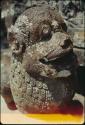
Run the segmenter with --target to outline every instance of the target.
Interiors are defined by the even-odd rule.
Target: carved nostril
[[[68,48],[71,44],[72,46],[72,41],[69,39],[65,39],[67,40],[63,40],[65,41],[59,45],[64,49]]]

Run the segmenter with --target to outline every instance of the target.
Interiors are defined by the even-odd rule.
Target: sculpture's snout
[[[57,49],[57,47],[53,50],[51,51],[45,56],[41,59],[40,60],[41,62],[46,63],[50,61],[53,61],[57,59],[61,58],[73,50],[73,46],[71,40],[70,39],[66,39],[66,41],[65,39],[63,43],[62,41]]]

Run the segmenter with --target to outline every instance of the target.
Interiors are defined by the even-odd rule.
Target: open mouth
[[[60,59],[73,52],[73,51],[71,47],[65,48],[67,49],[63,49],[60,47],[57,49],[53,50],[50,52],[45,56],[38,61],[41,61],[43,63],[48,63],[54,61],[58,61],[56,60]]]
[[[44,56],[46,57],[40,59],[39,61],[44,64],[48,65],[51,64],[55,66],[57,67],[55,68],[59,67],[57,68],[62,67],[60,68],[65,67],[63,68],[68,67],[69,69],[69,65],[71,68],[75,63],[77,61],[76,56],[72,51],[67,52],[69,53],[64,53],[64,55],[63,55],[60,53],[59,55],[55,55],[52,59],[51,57],[53,56],[50,56],[50,59],[48,56]]]

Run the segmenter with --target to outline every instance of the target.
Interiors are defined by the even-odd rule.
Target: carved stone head
[[[9,40],[11,44],[12,52],[11,63],[11,67],[10,82],[11,88],[15,102],[17,106],[20,110],[24,112],[39,113],[56,113],[57,111],[57,107],[66,102],[72,99],[74,93],[72,84],[74,84],[74,81],[72,75],[73,70],[75,70],[75,57],[73,53],[73,48],[72,41],[70,37],[67,33],[67,27],[61,16],[58,14],[57,10],[52,8],[47,5],[40,5],[42,6],[37,6],[27,9],[24,13],[20,15],[15,24],[11,29],[9,33]]]

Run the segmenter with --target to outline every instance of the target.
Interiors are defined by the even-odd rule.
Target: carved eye
[[[42,26],[41,35],[41,39],[49,39],[50,38],[52,34],[51,33],[51,29],[50,25],[44,24]]]

